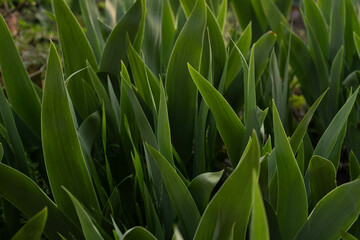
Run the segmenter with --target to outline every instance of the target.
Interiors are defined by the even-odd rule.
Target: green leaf
[[[160,82],[160,101],[158,115],[157,133],[157,137],[159,148],[160,153],[166,158],[173,167],[175,166],[173,159],[172,148],[171,139],[170,126],[168,116],[167,106],[166,101],[165,90],[163,86],[162,82]]]
[[[278,6],[280,11],[285,15],[283,16],[287,16],[289,15],[292,4],[292,0],[275,0],[274,3]]]
[[[117,125],[117,120],[114,109],[111,102],[109,95],[106,90],[104,86],[96,74],[94,70],[94,69],[89,66],[88,69],[88,73],[93,87],[95,91],[100,102],[104,102],[106,114],[108,121],[111,125],[115,133],[119,128],[118,123]]]
[[[245,57],[251,45],[252,33],[252,26],[250,22],[249,25],[245,28],[240,37],[236,42],[236,46],[238,47],[238,50],[235,46],[230,52],[230,54],[228,60],[227,74],[226,75],[225,89],[228,89],[232,82],[243,66],[242,65],[241,57],[239,52],[240,51]]]
[[[332,6],[330,18],[330,59],[333,59],[338,51],[344,44],[345,29],[346,15],[345,1],[332,1]]]
[[[29,174],[29,170],[27,164],[26,152],[17,128],[12,110],[11,111],[10,105],[7,101],[2,89],[0,92],[0,111],[2,120],[4,125],[3,130],[5,133],[2,134],[5,140],[10,147],[13,153],[15,158],[11,165],[22,172],[27,175]]]
[[[52,3],[55,14],[56,22],[59,34],[60,42],[64,60],[65,76],[68,77],[73,73],[87,66],[87,61],[95,69],[97,70],[97,64],[96,59],[89,43],[80,25],[77,21],[75,17],[72,13],[69,7],[66,5],[65,0],[52,0]]]
[[[340,89],[342,78],[343,67],[344,61],[344,47],[341,47],[337,53],[332,63],[330,76],[329,93],[327,96],[328,99],[326,99],[327,103],[327,109],[328,119],[327,125],[330,121],[335,115],[338,108],[339,103]]]
[[[96,1],[94,0],[81,0],[79,1],[81,9],[82,15],[82,16],[84,20],[86,28],[86,33],[95,56],[98,62],[100,60],[102,48],[104,44],[104,41],[101,32],[98,20],[97,20],[100,15],[99,14]]]
[[[148,2],[146,16],[144,37],[143,48],[145,60],[146,63],[157,76],[161,71],[162,67],[161,56],[162,44],[163,40],[162,38],[163,22],[164,6],[167,2],[162,0],[161,1],[157,0],[158,1],[152,1]]]
[[[145,6],[141,5],[143,1],[137,0],[133,5],[126,14],[117,24],[109,36],[104,47],[100,62],[100,71],[111,73],[118,75],[121,69],[121,61],[126,62],[126,36],[128,35],[131,41],[134,41],[139,29],[141,22],[142,14],[142,10]]]
[[[278,198],[277,213],[281,235],[283,239],[292,239],[296,234],[307,219],[307,214],[308,208],[307,203],[307,199],[304,181],[290,145],[285,132],[282,126],[281,121],[274,102],[273,100],[273,118],[275,141],[275,149],[278,178]]]
[[[300,240],[300,239],[315,240],[326,240],[339,239],[340,237],[339,228],[346,230],[353,224],[358,217],[360,212],[360,179],[352,182],[344,184],[338,187],[325,196],[324,198],[320,200],[313,210],[308,219],[302,228],[297,234],[295,239]]]
[[[35,182],[25,175],[14,169],[4,164],[0,163],[0,186],[0,194],[26,215],[26,216],[30,218],[47,206],[48,213],[47,222],[45,226],[45,232],[48,237],[52,239],[61,239],[57,233],[60,233],[64,236],[70,239],[71,235],[79,239],[83,239],[82,234],[80,230],[50,199],[37,185]]]
[[[318,143],[314,151],[313,155],[317,155],[321,156],[325,158],[329,158],[332,150],[336,146],[337,140],[341,134],[344,127],[347,122],[348,117],[351,111],[357,97],[359,91],[359,87],[348,99],[341,109],[340,109],[331,122],[323,134]],[[333,163],[337,170],[338,164],[339,159],[330,159]]]
[[[336,188],[336,171],[334,165],[328,160],[319,156],[313,156],[310,161],[309,168],[310,184],[312,197],[314,201],[314,205],[319,201],[327,194],[332,190]]]
[[[218,171],[220,172],[209,172],[201,174],[197,176],[192,180],[188,186],[188,188],[201,214],[202,213],[203,213],[205,209],[209,202],[211,194],[214,188],[219,181],[223,173],[223,171]]]
[[[360,38],[357,33],[354,32],[353,34],[356,47],[357,52],[360,59]]]
[[[155,97],[153,94],[150,83],[150,77],[152,76],[148,76],[147,72],[151,73],[148,69],[147,67],[131,44],[132,43],[128,42],[128,49],[127,54],[129,59],[130,65],[132,72],[135,85],[139,94],[143,99],[146,104],[149,108],[155,114],[157,111],[158,103],[156,106],[155,101]],[[158,88],[156,92],[159,92]],[[159,95],[155,96],[158,97]]]
[[[329,85],[330,80],[329,79],[328,66],[327,61],[324,57],[324,56],[320,47],[320,43],[317,41],[314,30],[311,27],[309,20],[304,16],[303,17],[304,21],[307,28],[308,37],[309,41],[309,51],[312,57],[316,67],[316,70],[318,78],[318,85],[321,92],[325,91],[326,89]]]
[[[277,38],[277,36],[274,32],[270,31],[262,35],[260,39],[256,41],[256,47],[254,51],[255,67],[255,79],[257,83],[258,81],[266,67],[268,62],[269,55],[272,50]]]
[[[206,8],[204,0],[198,0],[189,18],[181,31],[173,49],[168,66],[166,78],[166,90],[168,97],[168,109],[172,138],[172,142],[181,159],[186,163],[190,160],[192,149],[197,99],[197,90],[192,80],[187,67],[187,63],[192,64],[195,68],[199,67],[201,55],[203,34],[205,29],[206,21]]]
[[[282,34],[283,23],[286,27],[287,24],[287,21],[285,16],[284,16],[276,5],[274,1],[270,0],[261,0],[261,3],[265,14],[267,18],[269,24],[272,30],[277,34]]]
[[[356,179],[357,179],[360,174],[360,165],[357,158],[356,157],[353,151],[351,151],[350,154],[349,161],[350,179],[352,181]]]
[[[138,226],[135,227],[130,229],[124,234],[122,239],[125,240],[136,240],[140,239],[147,240],[156,240],[156,239],[149,231],[142,227]]]
[[[77,214],[79,218],[84,235],[86,239],[87,240],[99,240],[103,239],[99,232],[93,223],[90,217],[84,208],[78,200],[64,187],[63,186],[63,191],[65,191],[68,195],[74,205]]]
[[[353,33],[353,32],[360,33],[360,24],[358,20],[357,13],[355,9],[357,6],[356,4],[355,6],[351,0],[345,0],[346,10],[346,18],[345,23],[346,21],[345,30],[345,55],[347,63],[351,66],[352,66],[353,62],[353,58],[356,53],[356,47],[354,42]]]
[[[233,239],[245,239],[246,231],[250,215],[253,198],[253,186],[255,183],[253,179],[253,173],[258,179],[260,154],[259,145],[255,132],[254,132],[238,164],[232,173],[216,194],[208,205],[202,217],[194,238],[195,240],[206,239],[216,239],[224,236],[228,236],[232,230],[233,225]]]
[[[225,27],[227,15],[227,9],[228,9],[227,5],[228,1],[226,0],[222,0],[222,2],[220,6],[219,13],[217,17],[217,21],[220,27],[220,29],[223,33]]]
[[[25,239],[30,240],[36,240],[41,239],[41,236],[44,230],[45,225],[47,218],[47,209],[45,206],[45,208],[35,215],[30,219],[27,222],[12,238],[12,240],[21,240]]]
[[[176,23],[174,14],[171,8],[171,3],[173,3],[173,1],[168,0],[164,0],[163,10],[162,29],[162,59],[163,69],[166,69],[168,64],[171,53],[173,47],[176,30]]]
[[[329,30],[326,21],[321,12],[318,6],[315,1],[311,0],[304,0],[304,5],[306,17],[311,24],[306,27],[311,27],[317,40],[322,51],[323,56],[327,60],[329,60]]]
[[[266,213],[259,185],[259,184],[256,183],[257,178],[253,179],[254,187],[254,200],[252,213],[251,217],[250,232],[250,240],[257,240],[259,239],[266,240],[270,239],[269,234],[269,229],[267,221]]]
[[[228,154],[233,166],[236,166],[240,158],[241,154],[241,150],[239,146],[241,146],[243,141],[244,135],[244,127],[240,120],[229,104],[221,94],[189,64],[188,66],[190,73],[193,79],[207,105],[208,105],[214,116],[218,130],[227,148]]]
[[[157,150],[150,146],[151,145],[146,144],[146,148],[153,157],[160,171],[171,200],[172,205],[175,212],[179,218],[181,224],[184,228],[184,234],[189,240],[193,237],[197,227],[200,220],[200,214],[194,201],[189,191],[186,187],[184,183],[174,169],[169,163]]]
[[[35,90],[18,53],[10,32],[2,16],[0,16],[0,36],[1,34],[0,43],[1,47],[0,56],[0,64],[2,77],[5,85],[7,96],[12,107],[19,116],[34,133],[38,137],[40,138],[41,122],[40,118],[41,116],[41,106],[39,98],[35,91]]]
[[[351,233],[346,232],[341,229],[340,228],[340,233],[342,240],[357,240],[357,238],[350,234]]]
[[[78,199],[89,209],[94,209],[100,212],[100,208],[84,158],[76,132],[70,109],[67,92],[64,83],[60,59],[53,44],[51,44],[45,83],[43,99],[42,120],[42,142],[46,167],[51,187],[56,203],[63,211],[74,219],[76,219],[76,215],[74,209],[70,200],[61,187],[63,186],[75,193]]]
[[[290,142],[292,150],[295,154],[297,152],[300,145],[307,131],[308,126],[317,108],[327,92],[327,89],[315,102],[309,109],[305,116],[303,118],[298,126],[295,130],[291,137]]]

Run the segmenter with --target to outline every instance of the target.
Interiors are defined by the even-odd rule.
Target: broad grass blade
[[[229,235],[233,230],[233,239],[245,239],[246,231],[250,215],[253,198],[253,185],[256,184],[253,179],[253,173],[258,179],[260,153],[259,144],[255,133],[254,131],[252,137],[250,140],[239,163],[229,177],[209,203],[202,217],[194,238],[196,240],[219,238]]]
[[[65,2],[64,0],[52,0],[53,10],[54,8],[56,22],[59,34],[61,46],[62,51],[64,60],[65,76],[68,77],[73,73],[87,66],[87,61],[95,69],[97,70],[97,62],[95,56],[87,39],[80,25]]]
[[[86,239],[101,240],[103,239],[98,230],[93,223],[88,213],[87,212],[78,200],[64,187],[63,189],[68,195],[74,205],[77,214],[81,224],[82,230]]]
[[[186,163],[190,160],[192,148],[197,100],[197,90],[192,80],[187,67],[188,62],[196,68],[199,67],[202,49],[203,35],[206,24],[206,5],[204,0],[198,0],[189,18],[181,31],[173,49],[168,66],[166,80],[166,90],[168,97],[168,109],[172,138],[172,142],[181,159]],[[183,93],[187,93],[185,97]]]
[[[360,212],[360,179],[352,182],[341,185],[332,191],[319,201],[313,210],[305,224],[297,234],[295,239],[298,240],[302,239],[313,240],[334,240],[340,238],[339,228],[346,230],[353,224],[358,217]]]
[[[341,136],[342,130],[347,122],[348,117],[352,109],[358,94],[359,87],[348,99],[341,109],[340,109],[331,122],[323,134],[318,143],[314,151],[313,155],[318,155],[327,158],[332,161],[336,169],[337,169],[339,163],[339,159],[331,159],[330,156],[332,149],[336,148],[337,139]]]
[[[12,107],[19,116],[34,133],[40,139],[41,124],[41,107],[40,100],[35,90],[18,53],[14,42],[5,22],[4,18],[0,15],[0,44],[2,47],[0,53],[0,62],[1,72],[9,101]]]
[[[112,73],[118,75],[121,69],[121,61],[127,62],[126,49],[126,37],[129,36],[130,40],[134,41],[138,32],[139,31],[142,17],[142,11],[145,7],[142,0],[137,0],[125,15],[121,19],[117,24],[110,34],[105,44],[102,54],[100,62],[100,71],[105,72]]]
[[[64,83],[60,59],[53,44],[51,44],[43,98],[42,121],[42,142],[46,167],[52,191],[57,205],[68,215],[74,219],[77,219],[72,203],[62,188],[63,186],[75,193],[78,199],[89,209],[93,209],[100,212],[100,208],[90,176],[85,161],[76,132],[70,109],[67,92]],[[58,123],[59,119],[61,122],[60,126]]]
[[[47,218],[47,209],[45,206],[45,208],[35,215],[30,219],[27,222],[12,238],[12,240],[25,240],[23,239],[32,240],[36,240],[41,239],[41,236],[44,230],[45,225]]]
[[[201,214],[202,213],[203,213],[208,204],[209,203],[211,194],[214,188],[219,181],[223,173],[223,171],[218,171],[220,172],[209,172],[201,174],[197,176],[192,180],[188,186],[188,188]]]
[[[254,200],[250,226],[250,240],[256,240],[260,239],[264,240],[268,240],[270,239],[269,232],[268,222],[264,205],[263,200],[261,193],[259,184],[256,182],[256,178],[254,179],[255,175],[253,178],[254,190],[253,195],[254,193]]]
[[[25,175],[14,169],[4,164],[0,163],[0,182],[4,184],[0,184],[0,194],[28,217],[30,218],[47,206],[48,211],[48,215],[45,227],[45,232],[48,237],[54,239],[61,239],[57,233],[60,233],[69,239],[72,235],[78,239],[83,239],[81,231],[73,222],[70,218],[63,213],[37,185],[35,182]]]
[[[161,154],[156,150],[146,143],[146,148],[153,157],[160,171],[167,190],[169,194],[175,214],[177,214],[181,223],[184,228],[184,234],[189,240],[193,237],[197,227],[200,220],[200,214],[198,209],[189,191],[175,170]]]
[[[274,102],[273,103],[273,118],[275,141],[275,149],[278,178],[278,192],[277,213],[281,235],[283,239],[292,239],[306,221],[308,208],[307,203],[307,199],[304,181],[290,145],[285,132],[282,126],[281,121]]]
[[[190,65],[188,65],[190,73],[203,98],[209,107],[213,114],[216,121],[218,130],[227,148],[228,154],[233,166],[236,166],[239,160],[240,160],[241,152],[240,146],[242,145],[245,130],[243,125],[238,117],[231,107],[220,93],[205,79]]]
[[[310,161],[309,168],[310,184],[311,190],[311,194],[313,201],[314,206],[319,201],[327,194],[332,190],[336,188],[336,171],[334,165],[328,160],[319,156],[313,156]]]

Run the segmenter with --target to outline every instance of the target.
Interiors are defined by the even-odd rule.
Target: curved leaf
[[[110,34],[105,44],[101,58],[100,63],[100,71],[108,72],[114,74],[119,75],[121,68],[121,61],[126,62],[126,38],[127,34],[133,42],[138,32],[141,21],[142,15],[142,9],[146,6],[142,6],[142,0],[137,0],[133,5],[117,24]]]
[[[30,178],[16,170],[4,164],[0,163],[0,188],[0,194],[26,215],[26,216],[30,218],[47,206],[48,211],[48,215],[45,227],[45,232],[48,237],[52,239],[61,239],[57,232],[70,239],[71,236],[75,236],[78,239],[83,239],[81,231],[50,199]]]
[[[174,169],[170,164],[157,150],[146,144],[147,149],[153,157],[160,171],[171,200],[175,213],[177,214],[181,223],[184,228],[184,234],[189,240],[193,237],[197,226],[200,220],[200,214],[194,201],[189,191],[186,187],[184,183]]]
[[[360,179],[352,182],[344,184],[338,187],[325,196],[324,198],[320,200],[313,210],[305,224],[296,236],[296,240],[304,239],[311,240],[333,240],[340,238],[340,234],[339,229],[347,230],[359,216],[360,210]]]
[[[140,239],[147,240],[156,240],[156,239],[149,231],[142,227],[137,226],[135,227],[130,229],[124,234],[122,239],[125,240],[136,240]]]
[[[253,174],[255,174],[255,180],[258,177],[260,153],[259,146],[255,132],[254,131],[252,137],[250,140],[239,163],[232,173],[216,194],[208,205],[202,217],[194,238],[195,240],[210,239],[215,239],[227,236],[231,233],[234,225],[233,234],[233,239],[245,239],[246,229],[250,215],[253,198],[253,186],[255,183],[253,179]]]
[[[310,161],[309,166],[310,185],[311,189],[311,195],[314,201],[314,205],[324,197],[328,193],[332,190],[336,188],[336,171],[334,165],[328,160],[319,156],[313,156]]]
[[[240,120],[229,104],[221,94],[205,79],[189,64],[188,66],[191,75],[202,96],[206,103],[209,107],[213,114],[216,121],[216,124],[220,134],[227,148],[228,154],[233,166],[236,166],[239,160],[240,160],[241,152],[240,146],[242,145],[244,133],[244,127]]]
[[[200,212],[201,213],[203,213],[205,209],[209,202],[211,194],[214,188],[219,181],[223,173],[223,171],[218,171],[220,172],[209,172],[201,174],[197,176],[192,180],[188,186],[188,188],[193,197],[194,200],[197,205]]]

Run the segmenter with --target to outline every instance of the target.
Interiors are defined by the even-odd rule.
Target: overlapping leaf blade
[[[168,97],[168,109],[173,145],[183,161],[186,163],[190,160],[194,130],[195,118],[197,99],[197,90],[192,80],[187,67],[187,63],[191,64],[197,69],[199,66],[201,55],[203,38],[206,22],[206,8],[204,0],[198,0],[197,3],[185,25],[179,35],[172,52],[167,70],[166,83],[166,90]]]
[[[317,204],[304,225],[296,236],[296,240],[304,239],[313,240],[326,240],[339,239],[340,235],[339,228],[346,230],[353,224],[353,222],[357,219],[360,212],[360,179],[352,182],[344,184],[329,193]]]
[[[2,77],[5,85],[8,98],[14,110],[36,135],[40,138],[40,134],[41,126],[40,128],[41,106],[39,98],[35,91],[35,90],[18,53],[10,32],[3,17],[0,15],[0,44],[1,48],[0,55],[0,64]]]
[[[243,125],[238,117],[231,107],[220,93],[189,64],[189,70],[191,75],[203,98],[209,107],[213,114],[216,121],[218,130],[227,148],[228,154],[233,166],[236,166],[239,160],[241,155],[241,151],[240,147],[243,141],[244,133],[245,130]]]
[[[296,234],[305,222],[307,218],[307,199],[304,181],[302,175],[298,166],[285,132],[282,126],[281,121],[274,102],[273,103],[273,117],[275,140],[275,148],[277,168],[278,178],[278,198],[277,213],[281,235],[285,239],[292,239]]]
[[[48,211],[48,215],[45,227],[45,232],[48,237],[56,239],[61,239],[57,233],[57,232],[66,237],[70,237],[72,235],[79,239],[83,239],[80,229],[64,214],[36,184],[28,177],[16,170],[4,164],[0,163],[0,182],[5,183],[0,185],[0,194],[9,201],[17,208],[30,218],[47,206]]]
[[[43,98],[42,121],[42,142],[46,167],[51,187],[56,203],[63,211],[74,219],[77,219],[74,209],[70,200],[62,188],[63,186],[72,191],[83,204],[89,209],[93,209],[100,211],[99,205],[85,161],[80,147],[70,109],[67,92],[64,83],[60,60],[58,56],[54,45],[51,44]],[[57,123],[61,120],[61,124]]]

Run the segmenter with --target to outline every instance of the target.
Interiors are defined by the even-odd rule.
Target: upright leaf
[[[56,22],[59,34],[61,47],[63,55],[64,60],[65,76],[68,77],[73,73],[87,66],[87,60],[93,68],[97,70],[97,64],[96,59],[89,43],[80,25],[77,21],[75,17],[72,13],[69,7],[66,5],[65,0],[52,0],[53,10],[54,8]]]
[[[102,54],[100,62],[100,71],[111,73],[118,75],[121,69],[121,61],[127,62],[126,59],[126,36],[128,35],[131,41],[134,41],[140,27],[141,20],[142,16],[142,10],[145,6],[142,5],[143,1],[137,0],[133,5],[126,14],[117,24],[109,36],[105,44]]]
[[[259,184],[256,183],[256,179],[253,179],[254,185],[254,200],[252,213],[251,217],[250,234],[250,240],[254,240],[261,239],[266,240],[270,239],[269,233],[269,229],[267,221],[266,213],[261,193]]]
[[[167,71],[166,82],[166,89],[168,96],[168,104],[169,118],[173,145],[180,156],[185,163],[190,160],[194,130],[195,118],[197,99],[197,90],[192,80],[187,67],[187,62],[198,68],[200,61],[202,46],[202,42],[206,21],[206,8],[204,0],[198,0],[197,3],[185,25],[181,31],[173,49]]]
[[[36,136],[40,138],[41,122],[40,118],[41,116],[41,106],[39,98],[35,91],[35,90],[18,53],[10,32],[2,16],[0,16],[0,44],[1,48],[0,55],[0,65],[2,77],[5,85],[7,95],[12,107],[19,116],[30,128]]]
[[[332,2],[332,6],[330,18],[330,59],[333,59],[338,51],[344,43],[345,29],[346,13],[345,4],[345,0],[340,0],[342,1],[330,1]]]
[[[77,219],[72,203],[62,188],[63,186],[75,193],[78,199],[89,209],[93,209],[100,211],[99,205],[89,173],[87,168],[76,132],[70,109],[67,92],[65,87],[62,72],[61,63],[56,51],[55,46],[51,44],[45,83],[43,99],[42,120],[42,141],[44,154],[44,158],[51,188],[57,205],[68,215],[74,219]]]
[[[273,103],[273,118],[275,141],[275,150],[277,167],[278,177],[278,198],[277,213],[281,235],[283,239],[292,239],[296,234],[307,219],[307,199],[304,181],[285,132],[282,126],[281,121],[274,102]]]
[[[347,122],[347,119],[351,111],[357,97],[359,91],[359,87],[348,99],[341,109],[340,109],[331,122],[323,134],[318,143],[314,151],[313,155],[317,155],[321,156],[325,158],[329,158],[332,150],[335,146],[344,126]],[[336,169],[338,166],[338,160],[334,161],[330,159],[333,163]]]

